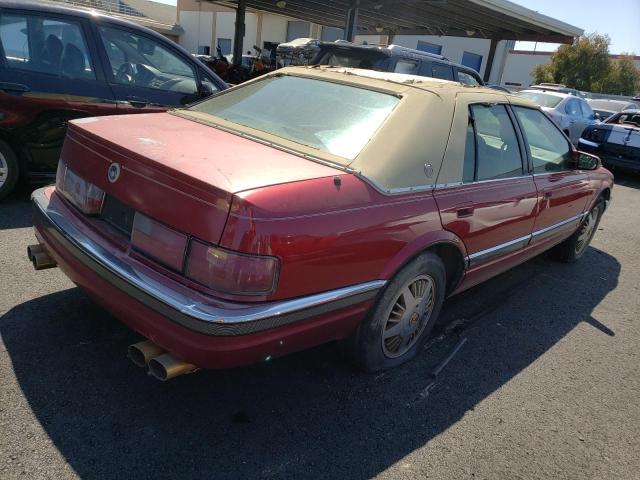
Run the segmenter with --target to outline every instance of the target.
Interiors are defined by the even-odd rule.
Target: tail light
[[[60,160],[56,175],[56,189],[70,201],[74,205],[84,213],[88,215],[95,215],[100,213],[104,198],[104,191],[80,177],[67,167],[65,163]]]
[[[188,239],[186,235],[176,231],[137,212],[136,211],[131,236],[131,243],[133,247],[150,257],[177,271],[182,271]]]
[[[208,245],[192,239],[185,273],[187,277],[214,290],[230,294],[247,295],[263,295],[271,293],[275,288],[279,265],[278,259],[274,257],[247,255]]]

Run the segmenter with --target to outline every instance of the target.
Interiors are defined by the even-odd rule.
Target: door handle
[[[461,207],[456,209],[456,213],[458,218],[464,218],[472,216],[474,212],[474,206],[464,206],[466,207]]]
[[[126,99],[133,107],[140,108],[147,106],[150,102],[146,99],[141,97],[135,96],[127,96]]]
[[[0,82],[0,90],[7,92],[24,93],[30,91],[30,88],[26,85],[18,83],[4,82]]]

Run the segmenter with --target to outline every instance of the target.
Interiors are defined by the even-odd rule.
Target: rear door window
[[[580,105],[582,112],[582,116],[588,119],[590,119],[594,117],[594,113],[589,104],[585,101],[580,100]]]
[[[471,115],[473,122],[475,134],[475,177],[476,181],[515,177],[523,175],[522,157],[514,127],[504,105],[490,105],[479,104],[471,106]]]
[[[6,64],[8,68],[36,72],[64,78],[93,80],[96,78],[83,30],[80,24],[74,21],[51,18],[37,15],[3,14],[0,17],[0,37],[5,55]]]
[[[453,68],[449,65],[437,62],[432,62],[432,77],[448,80],[454,80],[453,72]]]

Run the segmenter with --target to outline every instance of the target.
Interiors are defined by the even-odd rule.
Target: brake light
[[[151,219],[136,211],[131,236],[131,243],[133,247],[152,258],[177,271],[182,271],[185,253],[188,240],[187,236]]]
[[[275,257],[250,255],[233,252],[192,240],[188,257],[185,276],[214,290],[230,294],[249,295],[270,294],[275,288],[279,266],[279,260]]]
[[[59,161],[56,177],[56,189],[68,199],[73,204],[84,213],[90,215],[95,215],[100,213],[104,198],[104,191],[96,186],[80,177],[67,167],[64,162]]]

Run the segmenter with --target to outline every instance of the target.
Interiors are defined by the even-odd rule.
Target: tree
[[[640,70],[635,66],[633,57],[629,55],[621,55],[616,61],[612,62],[611,68],[609,74],[604,82],[603,89],[614,94],[632,96],[640,91]]]
[[[640,75],[630,56],[621,56],[619,60],[612,61],[609,54],[610,38],[606,35],[599,35],[595,33],[580,37],[571,45],[561,45],[551,57],[551,63],[544,65],[538,65],[530,72],[536,83],[547,82],[560,83],[579,90],[630,95],[635,94],[640,86]]]
[[[534,83],[538,84],[541,83],[551,83],[555,80],[551,71],[551,64],[539,64],[534,67],[534,69],[530,72],[534,79]]]

